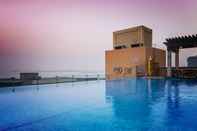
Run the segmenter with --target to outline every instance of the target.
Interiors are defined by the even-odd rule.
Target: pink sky
[[[159,47],[165,48],[162,44],[167,37],[189,34],[197,34],[197,14],[197,0],[83,0],[30,0],[28,2],[25,0],[0,0],[0,50],[1,70],[5,71],[18,70],[83,70],[89,70],[100,71],[104,70],[104,58],[105,50],[112,49],[112,33],[113,31],[138,25],[144,25],[153,29],[153,42]],[[191,51],[185,51],[181,53],[181,64],[185,65],[186,56],[191,55]],[[197,55],[196,50],[192,50],[192,55]]]

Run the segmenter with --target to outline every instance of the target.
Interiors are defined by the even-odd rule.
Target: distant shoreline
[[[10,87],[15,86],[32,85],[38,85],[49,84],[64,83],[74,82],[87,81],[102,80],[106,79],[104,78],[93,77],[91,78],[82,78],[78,77],[80,78],[64,77],[50,77],[48,78],[43,78],[39,80],[33,80],[23,81],[19,79],[0,79],[0,88]]]

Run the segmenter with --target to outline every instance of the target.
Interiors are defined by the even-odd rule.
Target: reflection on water
[[[0,88],[0,130],[4,130],[8,129],[29,131],[30,130],[41,131],[45,130],[88,131],[183,131],[197,131],[197,83],[193,80],[170,80],[160,79],[160,80],[137,78],[139,79],[129,79],[109,81],[92,81],[71,83],[67,83],[43,85],[27,86],[4,88]]]
[[[110,81],[106,81],[106,96],[107,102],[110,102],[113,106],[113,111],[115,116],[119,119],[125,120],[134,126],[139,127],[143,129],[157,128],[161,128],[165,130],[175,130],[188,129],[193,130],[197,129],[197,111],[196,113],[197,107],[197,87],[195,87],[196,83],[190,80],[167,80],[163,79],[159,80],[149,79],[144,79],[138,78],[140,79],[133,79]]]

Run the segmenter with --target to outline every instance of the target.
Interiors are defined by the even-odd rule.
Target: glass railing
[[[0,73],[0,87],[9,86],[26,85],[45,84],[52,84],[59,83],[72,82],[87,81],[100,80],[104,80],[105,78],[105,74],[102,72],[98,72],[74,71],[27,71],[24,73],[29,73],[25,75],[27,76],[20,77],[20,72],[15,72],[17,71],[13,72]],[[38,75],[34,75],[37,73],[38,73]],[[33,73],[35,74],[30,74]]]

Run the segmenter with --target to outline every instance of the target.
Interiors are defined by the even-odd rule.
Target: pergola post
[[[172,72],[171,66],[172,68],[172,59],[171,61],[172,57],[172,51],[168,49],[167,52],[167,62],[168,60],[167,65],[168,65],[167,68],[167,77],[171,77],[172,75],[171,71]]]
[[[179,49],[176,49],[175,54],[175,67],[178,68],[179,66]]]

